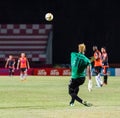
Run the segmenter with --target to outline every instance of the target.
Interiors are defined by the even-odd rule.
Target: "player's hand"
[[[94,56],[90,57],[91,64],[95,59]]]
[[[91,92],[92,90],[92,80],[89,80],[88,83],[88,91]]]

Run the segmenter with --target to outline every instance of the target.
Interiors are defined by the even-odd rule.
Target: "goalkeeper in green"
[[[71,96],[70,106],[74,106],[74,104],[75,100],[84,105],[90,107],[88,106],[92,106],[92,104],[88,103],[85,101],[84,101],[79,97],[77,95],[79,91],[79,86],[83,84],[85,81],[86,74],[86,70],[87,68],[88,78],[89,79],[88,86],[88,90],[91,91],[92,89],[91,71],[91,63],[89,59],[84,55],[85,49],[86,51],[86,46],[83,44],[79,44],[78,47],[79,52],[78,53],[74,52],[71,53],[71,79],[68,87],[69,91],[69,95]]]

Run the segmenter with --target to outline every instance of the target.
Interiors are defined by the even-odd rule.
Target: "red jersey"
[[[107,52],[103,52],[102,55],[102,62],[103,66],[107,66],[108,64],[108,56]]]
[[[27,58],[26,57],[18,59],[20,60],[20,68],[27,68]]]
[[[94,64],[95,68],[97,66],[102,66],[102,65],[101,52],[98,50],[97,49],[94,53],[94,57],[95,61],[94,59]]]

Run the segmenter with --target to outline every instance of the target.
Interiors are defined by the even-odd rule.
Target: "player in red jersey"
[[[21,53],[21,56],[18,61],[17,68],[18,70],[20,67],[20,72],[21,70],[20,74],[20,78],[21,80],[25,80],[27,76],[27,69],[31,68],[30,67],[29,62],[25,54],[26,53]]]
[[[94,56],[94,67],[96,75],[95,77],[97,86],[100,87],[102,87],[103,83],[101,79],[100,72],[101,74],[102,62],[102,58],[101,60],[102,56],[101,58],[101,53],[98,49],[97,46],[93,46]]]
[[[9,68],[9,76],[15,75],[14,74],[15,66],[14,68],[15,64],[15,60],[12,55],[9,55],[9,57],[6,62],[5,67],[5,68]]]
[[[108,55],[106,51],[106,48],[104,47],[101,48],[102,58],[102,64],[104,77],[104,85],[107,85],[107,81],[108,77],[107,72],[109,66],[108,61]]]

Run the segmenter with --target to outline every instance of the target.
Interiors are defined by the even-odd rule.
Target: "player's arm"
[[[17,67],[18,70],[20,65],[20,60],[18,60]]]
[[[90,57],[91,64],[95,59],[94,56]]]
[[[14,61],[13,66],[14,66],[16,62],[15,63],[15,58]]]
[[[92,89],[92,85],[91,72],[91,65],[89,65],[88,64],[87,69],[88,81],[89,79],[88,84],[88,90],[91,91]]]
[[[5,68],[7,68],[9,59],[7,59],[5,66]]]
[[[99,57],[99,56],[95,51],[94,58],[96,61]]]
[[[87,67],[87,71],[88,79],[91,80],[91,65],[88,65]]]
[[[107,54],[104,54],[102,61],[105,62],[107,58]]]
[[[29,70],[30,66],[28,59],[27,60],[27,67]]]

